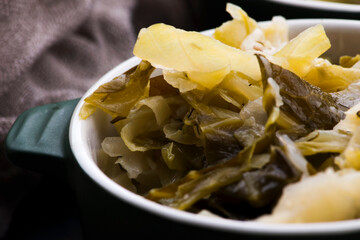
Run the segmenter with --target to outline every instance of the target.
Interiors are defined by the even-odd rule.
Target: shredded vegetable
[[[233,19],[216,28],[212,36],[206,36],[198,32],[186,31],[164,24],[156,24],[141,30],[134,48],[134,55],[141,59],[139,65],[100,87],[86,99],[79,116],[85,120],[98,108],[110,116],[119,136],[108,136],[103,140],[99,163],[100,168],[118,183],[149,200],[177,209],[197,213],[208,211],[225,218],[271,222],[299,222],[332,221],[356,218],[360,216],[359,198],[360,192],[355,187],[360,178],[360,104],[360,55],[342,57],[337,65],[322,57],[332,45],[322,25],[315,25],[305,30],[292,39],[288,39],[288,24],[282,16],[276,16],[267,24],[259,24],[238,6],[228,3],[226,9]],[[343,194],[333,193],[329,193],[329,189],[337,189]],[[328,202],[334,197],[340,202]],[[354,204],[344,207],[349,200]],[[155,69],[161,73],[153,75]]]

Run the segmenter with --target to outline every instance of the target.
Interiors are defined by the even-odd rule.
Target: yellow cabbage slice
[[[276,49],[283,47],[289,40],[288,34],[289,30],[289,27],[287,23],[285,18],[280,16],[274,16],[270,24],[265,26],[261,28],[264,34],[265,38],[275,50]]]
[[[360,127],[357,127],[356,131],[353,134],[345,149],[339,156],[335,158],[335,163],[341,168],[352,168],[358,170],[360,170]]]
[[[275,16],[270,23],[263,26],[258,24],[254,19],[250,18],[244,10],[233,4],[229,3],[225,6],[227,11],[232,16],[233,20],[225,22],[215,30],[213,37],[218,40],[230,46],[244,50],[254,52],[259,51],[272,53],[280,49],[284,44],[288,42],[288,26],[285,19],[280,16]]]
[[[257,219],[258,222],[277,223],[298,223],[321,222],[338,221],[358,218],[360,215],[360,191],[357,190],[360,183],[360,172],[352,170],[347,171],[345,170],[335,172],[329,168],[326,172],[321,172],[313,176],[304,178],[300,181],[296,183],[288,185],[284,190],[283,194],[271,214],[265,215]]]
[[[182,161],[182,159],[177,158],[175,154],[173,152],[174,146],[174,142],[171,142],[167,144],[161,149],[161,153],[163,156],[164,161],[169,168],[170,169],[176,170],[183,171],[187,169],[184,161]]]
[[[349,56],[341,56],[340,59],[340,65],[347,68],[355,67],[359,67],[358,65],[360,61],[360,54],[357,54],[357,55],[353,57]]]
[[[221,78],[227,71],[227,69],[240,72],[255,80],[260,80],[260,72],[256,57],[252,54],[229,46],[208,36],[206,36],[198,32],[185,31],[165,24],[155,24],[147,28],[141,30],[133,51],[134,55],[142,59],[150,62],[153,66],[165,69],[171,69],[185,72],[189,74],[190,80],[200,83],[197,76],[201,75],[207,80],[202,80],[201,84],[210,88],[218,84]],[[191,78],[195,75],[194,79]]]
[[[315,130],[306,136],[299,139],[295,140],[296,145],[304,156],[314,155],[320,153],[341,153],[345,149],[348,142],[351,136],[351,135],[344,133],[340,131],[332,130]]]
[[[149,62],[141,61],[136,68],[131,69],[123,74],[120,75],[100,86],[89,96],[84,100],[87,104],[83,105],[80,114],[81,119],[85,119],[91,115],[98,108],[111,115],[113,119],[126,117],[133,106],[141,99],[148,96],[148,86],[149,78],[154,69]]]
[[[262,87],[256,86],[258,85],[251,84],[238,73],[234,72],[230,72],[232,73],[228,74],[219,87],[223,89],[226,89],[231,92],[236,96],[242,96],[246,98],[248,100],[254,100],[262,96],[263,92]]]
[[[215,29],[214,35],[214,38],[228,45],[236,48],[240,48],[242,42],[248,34],[245,27],[243,22],[238,20],[231,20],[224,23],[219,27]]]
[[[209,89],[211,89],[220,83],[230,71],[230,66],[226,66],[222,68],[221,69],[210,72],[206,72],[192,71],[187,73],[188,77],[193,81]]]
[[[300,34],[291,40],[271,58],[272,62],[285,68],[293,72],[302,78],[308,73],[310,69],[313,64],[313,60],[320,56],[331,47],[330,41],[329,40],[322,25],[319,24],[309,28],[300,33]]]
[[[203,87],[197,83],[190,80],[187,75],[186,73],[177,71],[169,70],[163,70],[163,72],[164,80],[173,87],[177,89],[182,93],[190,91],[197,89],[203,89]]]
[[[227,3],[226,7],[226,11],[233,17],[231,18],[238,20],[243,21],[246,27],[248,33],[251,32],[251,29],[254,29],[257,25],[256,21],[248,16],[248,14],[239,6],[231,3]]]
[[[330,92],[335,92],[346,89],[350,84],[356,81],[360,80],[360,69],[356,68],[349,68],[343,67],[339,65],[332,64],[327,60],[319,58],[315,60],[313,65],[308,73],[304,77],[305,80],[314,85],[320,87],[323,91]]]
[[[83,120],[87,119],[87,118],[93,114],[97,109],[97,107],[93,105],[86,102],[84,102],[83,107],[82,105],[81,110],[79,114],[80,118]]]
[[[360,125],[360,102],[345,112],[345,119],[341,120],[334,128],[336,130],[340,130],[346,132],[354,133],[356,130]]]
[[[126,122],[120,131],[120,135],[124,142],[127,147],[132,151],[137,151],[144,152],[152,148],[148,146],[135,142],[135,139],[142,135],[147,133],[159,131],[161,129],[159,125],[157,125],[156,119],[153,111],[149,108],[145,108],[143,107],[130,116],[127,117],[129,118],[122,121]],[[152,145],[157,145],[158,148],[160,148],[161,144],[154,141]]]
[[[170,116],[171,112],[171,110],[166,99],[164,97],[160,96],[152,96],[154,97],[149,97],[141,100],[136,104],[136,108],[141,108],[139,107],[145,106],[149,107],[154,113],[156,121],[158,125],[162,125]]]
[[[352,134],[351,139],[347,143],[347,145],[343,152],[335,159],[336,164],[341,168],[353,168],[360,171],[360,112],[360,102],[347,111],[345,112],[346,116],[343,120],[338,123],[334,128],[339,131],[343,131]]]
[[[240,48],[243,40],[252,32],[257,28],[257,22],[253,19],[249,17],[245,11],[238,6],[227,2],[226,8],[227,12],[232,16],[233,20],[228,21],[224,23],[219,27],[215,29],[214,38],[228,45],[233,47]]]

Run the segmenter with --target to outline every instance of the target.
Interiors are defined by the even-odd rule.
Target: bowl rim
[[[266,1],[278,3],[285,5],[290,5],[290,6],[307,8],[312,9],[331,11],[336,12],[359,13],[360,11],[360,5],[354,4],[341,3],[333,2],[320,1],[310,0],[266,0]]]
[[[162,217],[186,224],[240,234],[283,236],[293,235],[300,236],[306,236],[346,234],[360,231],[360,219],[332,222],[289,224],[284,224],[264,223],[249,221],[244,221],[210,217],[178,210],[167,207],[146,199],[141,196],[122,187],[105,175],[99,168],[93,160],[90,153],[84,154],[86,150],[81,137],[81,121],[79,115],[80,110],[85,98],[98,88],[102,84],[109,81],[114,77],[124,72],[139,63],[140,59],[136,57],[132,57],[124,61],[109,71],[91,86],[82,97],[74,110],[69,127],[69,138],[70,146],[76,160],[84,172],[96,183],[102,188],[119,199],[128,203],[138,208]],[[355,26],[360,27],[360,21],[344,19],[287,19],[289,26],[308,25],[318,24],[318,23],[351,28]],[[201,32],[205,34],[211,34],[214,30],[214,28]],[[261,24],[267,24],[269,21],[259,22]]]

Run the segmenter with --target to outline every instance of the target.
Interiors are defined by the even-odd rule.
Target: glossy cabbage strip
[[[243,123],[239,113],[219,107],[206,104],[206,100],[194,92],[187,92],[182,94],[182,96],[193,108],[188,117],[183,121],[187,124],[194,126],[197,130],[199,139],[201,139],[204,151],[206,157],[204,166],[207,166],[219,163],[230,159],[237,155],[240,150],[243,149],[243,145],[238,141],[234,133]]]
[[[179,143],[174,141],[166,144],[162,147],[161,152],[162,157],[165,163],[169,169],[174,170],[183,171],[187,171],[190,169],[199,169],[203,168],[203,161],[202,161],[204,157],[203,148],[192,145],[187,145]]]
[[[238,204],[246,203],[253,207],[258,208],[265,207],[271,204],[277,200],[281,194],[283,188],[288,184],[299,180],[301,175],[306,169],[297,166],[297,163],[306,164],[306,159],[302,162],[292,156],[294,150],[275,146],[275,134],[277,130],[277,121],[280,116],[280,107],[282,103],[281,97],[279,91],[279,86],[273,80],[269,79],[264,91],[263,102],[268,113],[268,117],[263,135],[257,139],[242,151],[247,151],[254,147],[254,153],[249,164],[253,167],[237,175],[238,180],[219,188],[210,195],[210,199],[217,201],[221,206],[217,205],[218,211],[228,213],[227,208],[232,205],[231,202]],[[196,192],[193,197],[196,199],[202,193]],[[199,187],[195,187],[191,192],[199,191]],[[228,169],[230,176],[236,175]],[[183,201],[188,204],[193,199]],[[240,212],[238,216],[244,216],[244,212]],[[203,197],[207,197],[204,193]]]
[[[126,123],[122,128],[120,132],[120,135],[123,140],[128,148],[132,151],[141,151],[143,152],[152,149],[160,149],[163,145],[165,141],[161,133],[161,126],[157,124],[156,119],[153,111],[149,108],[143,107],[130,117],[132,118],[125,119]]]
[[[176,195],[172,202],[170,206],[182,210],[187,209],[199,200],[218,190],[222,187],[226,186],[241,179],[243,175],[243,173],[252,170],[252,168],[250,168],[246,166],[242,166],[224,167],[215,169],[209,173],[203,175],[198,178],[191,181],[187,183],[180,185],[177,190]]]
[[[281,105],[281,99],[278,92],[274,87],[276,83],[267,85],[265,100],[272,104],[272,110],[269,106],[269,116],[265,126],[264,135],[254,141],[254,143],[240,151],[235,157],[227,161],[196,171],[191,171],[183,178],[173,183],[158,189],[152,189],[146,197],[151,200],[159,202],[172,207],[185,210],[192,206],[196,202],[221,188],[240,180],[245,172],[257,169],[260,169],[268,163],[268,161],[264,161],[264,158],[259,158],[254,154],[260,154],[269,149],[271,143],[274,138],[276,129],[276,122],[280,112],[279,108]]]
[[[348,142],[352,135],[345,133],[347,132],[342,132],[334,130],[315,130],[306,136],[296,140],[295,143],[296,145],[304,156],[308,156],[317,154],[322,153],[341,153],[345,148]]]
[[[280,109],[283,104],[282,98],[280,95],[280,88],[278,84],[272,78],[268,78],[266,82],[268,82],[264,86],[264,91],[263,104],[266,111],[270,112],[269,118],[272,118],[272,120],[267,122],[265,132],[273,132],[267,129],[271,127],[273,128],[278,125],[272,123],[277,122],[280,116]],[[304,157],[302,156],[300,151],[287,135],[279,133],[281,132],[277,130],[276,135],[278,141],[283,145],[284,151],[287,156],[288,161],[299,171],[308,176],[308,168],[307,170],[308,163]],[[273,102],[270,106],[268,104]],[[272,105],[277,107],[270,107]]]
[[[114,78],[113,80],[100,86],[95,92],[85,99],[85,102],[95,107],[100,109],[109,114],[114,118],[118,117],[123,118],[127,116],[130,110],[136,103],[140,99],[144,96],[146,88],[148,84],[150,76],[154,69],[149,62],[141,61],[134,72],[129,72]]]
[[[288,113],[295,119],[299,121],[311,130],[320,129],[332,129],[344,116],[344,114],[330,94],[324,92],[319,88],[312,85],[302,79],[292,72],[270,62],[263,56],[257,55],[261,70],[263,83],[266,88],[267,79],[273,78],[280,88],[280,94],[284,103],[280,111]]]
[[[284,151],[287,156],[288,160],[298,171],[302,172],[303,176],[307,176],[311,173],[309,173],[309,169],[313,170],[311,165],[310,165],[296,145],[287,135],[283,134],[277,134],[277,137],[282,145],[284,149]]]
[[[246,102],[249,100],[254,100],[262,96],[262,87],[254,84],[250,84],[248,80],[238,72],[230,72],[225,78],[222,82],[219,87],[232,93],[239,98],[239,96],[245,98]]]
[[[197,171],[190,171],[183,179],[159,189],[152,189],[146,197],[147,198],[154,201],[158,201],[166,205],[185,210],[197,201],[222,187],[239,180],[244,172],[250,170],[251,168],[247,163],[251,162],[255,147],[255,144],[243,150],[234,158],[226,162]]]
[[[121,120],[114,124],[128,148],[133,151],[146,151],[152,149],[159,149],[170,140],[177,141],[184,144],[197,144],[200,140],[196,138],[193,128],[182,124],[181,120],[174,120],[177,119],[182,119],[190,107],[178,96],[165,97],[161,96],[151,96],[138,101],[129,113],[126,119]],[[182,109],[178,109],[180,105]]]
[[[203,136],[205,152],[206,160],[206,165],[212,165],[224,161],[226,161],[236,156],[239,151],[243,149],[243,146],[239,142],[234,135],[234,133],[243,123],[242,119],[236,118],[230,118],[226,119],[220,119],[212,123],[200,123],[200,128]]]
[[[263,159],[266,163],[263,167],[245,172],[240,180],[224,187],[210,197],[211,205],[226,216],[228,216],[232,218],[247,219],[246,215],[255,216],[258,208],[265,208],[275,203],[281,195],[283,188],[290,183],[298,181],[302,173],[293,164],[290,158],[291,156],[278,146],[271,146],[269,152],[270,153],[259,154],[254,156],[254,159],[258,157]],[[245,210],[242,206],[246,206],[250,210]]]

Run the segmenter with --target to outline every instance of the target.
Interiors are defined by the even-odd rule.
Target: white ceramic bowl
[[[297,7],[312,9],[316,9],[321,10],[337,12],[354,13],[360,13],[360,4],[351,4],[332,2],[323,1],[307,0],[268,0],[266,1]]]
[[[141,196],[133,193],[127,190],[111,180],[99,169],[96,163],[96,149],[100,149],[100,144],[103,138],[113,133],[114,129],[110,126],[109,120],[105,115],[99,112],[88,119],[84,121],[79,119],[79,112],[85,98],[88,96],[102,84],[109,81],[118,75],[124,72],[135,65],[140,61],[137,57],[133,57],[117,66],[106,74],[94,85],[84,95],[75,109],[71,120],[69,136],[71,149],[82,170],[94,181],[102,188],[109,192],[121,201],[125,201],[133,206],[144,210],[170,220],[186,223],[195,226],[199,226],[219,231],[225,231],[239,234],[244,233],[248,234],[283,235],[309,235],[342,234],[351,232],[360,231],[360,220],[352,220],[339,222],[325,223],[299,224],[270,224],[232,220],[202,216],[170,208],[145,199]],[[301,31],[316,24],[323,24],[332,43],[331,51],[327,55],[334,59],[340,55],[360,53],[360,44],[358,44],[360,37],[360,21],[348,20],[322,19],[308,19],[306,20],[288,20],[290,28],[290,36],[292,37]],[[211,29],[204,34],[211,34]]]

